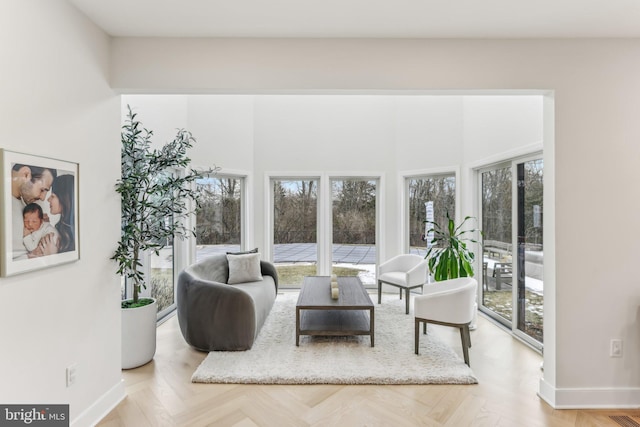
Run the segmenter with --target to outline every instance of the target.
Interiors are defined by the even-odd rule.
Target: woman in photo
[[[48,199],[50,206],[50,212],[53,214],[60,214],[60,219],[55,226],[60,234],[58,252],[66,252],[75,250],[75,243],[74,232],[75,228],[74,189],[74,175],[61,175],[54,180],[50,196]]]
[[[55,226],[59,234],[57,245],[52,235],[48,235],[41,239],[41,248],[44,255],[66,252],[75,250],[75,238],[74,233],[75,227],[74,188],[74,175],[60,175],[55,179],[51,190],[51,194],[47,200],[49,202],[51,214],[60,214],[60,218],[58,222]]]

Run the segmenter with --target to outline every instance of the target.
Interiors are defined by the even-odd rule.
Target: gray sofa
[[[220,254],[208,257],[188,267],[179,274],[177,289],[177,311],[180,329],[186,342],[196,349],[203,351],[223,350],[227,351],[246,350],[251,348],[274,303],[276,297],[278,281],[275,267],[270,262],[260,261],[261,274],[264,280],[230,285],[226,283],[230,274],[226,254]]]

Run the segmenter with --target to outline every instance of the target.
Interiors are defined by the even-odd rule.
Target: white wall
[[[545,164],[555,169],[545,174],[555,179],[546,188],[545,205],[547,214],[545,244],[556,259],[544,264],[556,266],[545,270],[545,288],[548,301],[545,318],[554,320],[544,356],[545,370],[540,392],[555,407],[578,406],[640,406],[640,345],[638,312],[640,281],[635,270],[640,229],[624,225],[635,224],[640,206],[640,193],[633,190],[640,151],[637,113],[640,109],[640,79],[640,40],[394,40],[244,39],[240,40],[138,39],[121,38],[113,40],[111,85],[118,90],[144,92],[242,93],[308,91],[418,91],[435,89],[460,91],[545,90],[553,94],[556,103],[545,103]],[[620,359],[609,358],[609,339],[622,337],[626,354]],[[550,110],[556,121],[548,121]]]
[[[190,153],[195,165],[205,167],[217,164],[225,170],[246,171],[253,174],[252,205],[255,221],[250,225],[254,231],[251,237],[257,246],[266,248],[265,214],[267,203],[263,189],[265,173],[278,173],[307,175],[324,173],[337,174],[383,175],[386,182],[386,204],[382,207],[387,232],[380,249],[386,258],[403,251],[399,233],[401,196],[398,192],[400,175],[409,171],[423,171],[458,168],[467,160],[509,154],[516,150],[528,149],[532,143],[541,143],[542,125],[542,96],[490,96],[397,95],[126,95],[121,103],[134,106],[145,126],[156,131],[170,129],[169,123],[187,122],[197,141]],[[473,215],[474,207],[469,203],[462,210],[463,215]],[[471,184],[464,188],[467,193],[475,193]]]
[[[188,128],[196,137],[198,141],[191,153],[194,165],[204,167],[211,167],[213,163],[227,170],[252,171],[254,163],[254,124],[253,115],[254,101],[252,96],[245,95],[237,96],[221,95],[216,97],[204,96],[188,96]]]
[[[541,96],[526,95],[510,96],[486,96],[478,95],[464,97],[464,162],[468,164],[485,163],[492,160],[504,160],[500,157],[513,152],[521,147],[529,147],[534,144],[539,144],[542,148],[543,138],[543,100]]]
[[[66,2],[45,0],[4,0],[0,17],[0,50],[2,54],[0,85],[0,144],[1,148],[79,163],[79,217],[80,261],[0,280],[0,402],[30,404],[69,403],[72,425],[84,426],[95,422],[124,396],[120,368],[120,336],[119,281],[115,274],[115,266],[109,259],[115,246],[119,232],[119,199],[112,188],[119,173],[119,100],[107,83],[109,39]],[[65,383],[65,368],[77,363],[77,383],[68,389]]]
[[[123,125],[127,118],[129,106],[136,116],[136,120],[140,121],[143,128],[153,132],[151,139],[152,146],[159,148],[175,138],[178,129],[187,129],[187,97],[183,95],[166,95],[158,97],[138,96],[133,95],[125,97],[121,97],[121,115]]]

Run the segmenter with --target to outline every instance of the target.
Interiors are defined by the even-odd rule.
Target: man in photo
[[[27,251],[23,241],[23,210],[25,206],[38,200],[44,201],[51,187],[56,176],[56,170],[47,168],[15,163],[12,167],[11,175],[12,211],[11,222],[12,220],[12,241],[13,259],[27,259]]]

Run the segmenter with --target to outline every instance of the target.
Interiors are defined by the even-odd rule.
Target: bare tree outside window
[[[510,244],[512,241],[512,176],[511,167],[492,170],[482,173],[482,229],[484,233],[484,239],[502,242]]]
[[[317,243],[317,180],[300,180],[298,181],[274,181],[274,244],[295,243]]]
[[[197,258],[216,252],[225,251],[236,251],[241,249],[242,225],[242,190],[243,182],[242,178],[217,176],[198,180],[196,184],[200,195],[201,207],[196,216],[196,232]]]
[[[274,261],[279,277],[279,286],[283,288],[295,288],[300,287],[304,276],[317,274],[317,237],[318,181],[313,179],[294,179],[290,180],[273,180],[273,229]]]
[[[339,275],[353,274],[359,276],[365,286],[375,286],[376,240],[376,226],[377,180],[352,178],[332,180],[333,262],[333,273]]]
[[[359,180],[342,180],[332,182],[333,198],[333,243],[354,244],[364,244],[375,245],[376,197],[376,188],[375,181]]]
[[[451,174],[449,175],[430,176],[407,178],[408,189],[409,219],[408,227],[410,252],[422,255],[426,254],[426,242],[423,240],[425,229],[426,212],[425,203],[429,202],[433,202],[434,212],[434,221],[439,224],[447,224],[446,215],[448,211],[451,217],[455,217],[455,200],[456,186],[455,175]]]

